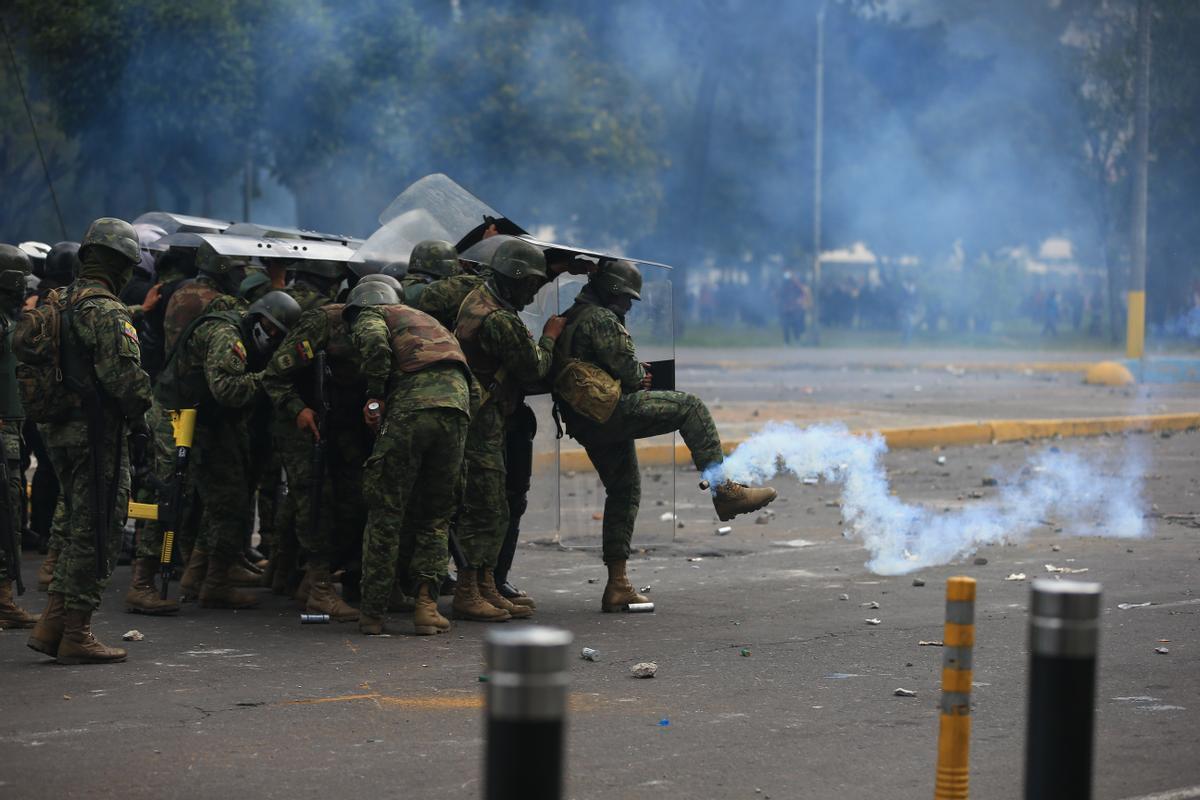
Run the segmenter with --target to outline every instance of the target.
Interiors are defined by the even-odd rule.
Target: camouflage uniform
[[[104,408],[104,445],[101,456],[103,468],[112,481],[112,467],[116,468],[116,497],[107,538],[106,574],[102,579],[96,575],[96,553],[90,520],[91,468],[87,423],[81,419],[47,423],[42,431],[55,471],[61,483],[66,515],[63,546],[49,591],[62,595],[65,608],[90,611],[97,608],[122,541],[129,494],[129,464],[124,434],[124,422],[140,423],[151,404],[150,377],[141,369],[138,337],[124,305],[108,294],[109,285],[92,277],[88,258],[84,259],[84,274],[71,286],[71,293],[98,288],[106,293],[83,300],[75,309],[72,329],[107,401]]]
[[[233,312],[229,317],[214,317],[198,324],[176,355],[176,374],[207,386],[207,392],[198,409],[192,454],[194,483],[200,506],[200,527],[196,545],[216,558],[230,562],[240,560],[246,532],[251,524],[253,511],[251,507],[248,418],[251,405],[260,391],[260,374],[246,371],[247,350],[236,320],[245,309],[243,301],[224,294],[208,304],[205,313]]]
[[[152,433],[152,445],[146,456],[153,462],[150,466],[158,480],[167,485],[174,477],[174,431],[170,415],[156,398],[152,398],[152,404],[146,415],[146,421]],[[159,559],[161,555],[163,530],[160,522],[152,519],[143,522],[138,533],[135,557]],[[155,487],[148,481],[143,481],[134,491],[134,500],[145,503],[157,503],[161,499]]]
[[[367,397],[386,398],[386,415],[365,469],[363,492],[369,508],[363,548],[362,608],[365,615],[381,617],[392,591],[402,539],[413,554],[407,566],[412,583],[439,586],[445,576],[449,521],[460,499],[463,453],[469,423],[472,392],[464,358],[454,337],[427,315],[403,306],[377,306],[364,309],[354,323],[353,336],[367,380]]]
[[[723,460],[720,439],[710,413],[699,398],[684,392],[640,389],[645,372],[636,355],[634,344],[619,315],[599,303],[588,287],[581,292],[574,305],[567,313],[568,325],[559,339],[555,375],[566,357],[573,357],[599,366],[621,383],[622,396],[612,416],[602,425],[573,412],[565,402],[559,402],[569,434],[583,445],[606,490],[603,524],[603,557],[607,563],[627,560],[640,501],[640,477],[634,440],[679,431],[699,471]]]
[[[360,414],[365,400],[365,383],[359,369],[358,355],[341,314],[342,304],[323,304],[304,313],[299,322],[282,341],[263,374],[263,385],[275,408],[276,448],[288,474],[289,495],[294,509],[295,530],[311,567],[328,568],[358,549],[358,536],[366,517],[361,495],[362,466],[370,452],[370,436]],[[312,506],[312,437],[296,428],[295,419],[306,408],[316,408],[312,360],[323,350],[330,375],[325,387],[330,406],[325,422],[326,472],[321,484],[320,518],[315,532],[310,525]]]
[[[0,378],[4,379],[0,387],[0,443],[6,463],[8,482],[0,488],[7,495],[0,504],[0,510],[10,515],[11,546],[19,558],[21,521],[20,505],[24,500],[21,493],[20,468],[21,429],[23,413],[15,375],[16,360],[12,352],[11,342],[21,299],[19,295],[10,297],[7,292],[0,291]],[[14,579],[4,554],[7,548],[0,548],[0,587]]]
[[[432,316],[449,330],[454,330],[459,310],[464,299],[473,291],[484,284],[486,276],[465,273],[433,282],[423,289],[414,307]]]
[[[465,449],[466,493],[458,524],[459,539],[469,566],[475,569],[495,567],[509,524],[504,451],[506,420],[521,402],[522,386],[537,384],[549,375],[554,345],[553,338],[543,336],[535,343],[530,332],[512,307],[500,298],[489,282],[471,292],[462,303],[455,330],[473,373],[484,392],[484,403],[472,418]]]

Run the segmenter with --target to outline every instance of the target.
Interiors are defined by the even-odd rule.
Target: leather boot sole
[[[51,657],[57,657],[58,647],[57,643],[53,644],[48,643],[43,640],[39,640],[31,638],[26,643],[29,648],[35,651]]]

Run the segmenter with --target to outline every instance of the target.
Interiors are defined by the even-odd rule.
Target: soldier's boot
[[[47,605],[37,622],[27,642],[27,646],[36,651],[52,657],[57,655],[64,628],[64,596],[57,592],[50,592]]]
[[[47,592],[54,575],[55,568],[58,561],[60,550],[52,548],[47,551],[46,555],[38,570],[38,590],[41,592]]]
[[[258,598],[253,594],[237,590],[229,581],[230,562],[211,554],[208,558],[208,567],[204,582],[199,591],[199,604],[205,608],[238,609],[255,608],[258,604]]]
[[[39,618],[27,612],[17,605],[13,597],[13,584],[11,580],[6,580],[0,584],[0,629],[12,629],[31,628],[35,626]]]
[[[328,569],[320,570],[310,570],[311,582],[305,609],[305,613],[328,614],[331,620],[342,622],[357,621],[360,617],[359,610],[345,602],[338,594],[332,583]]]
[[[198,546],[194,546],[192,550],[187,564],[179,582],[180,602],[194,602],[198,595],[205,581],[209,565],[209,555]]]
[[[755,511],[764,507],[777,497],[777,491],[770,487],[753,488],[727,480],[716,487],[712,502],[720,520],[727,521],[738,515]]]
[[[626,574],[626,560],[607,562],[608,578],[602,598],[602,611],[606,613],[623,611],[625,606],[635,603],[647,603],[651,602],[649,598],[637,592]]]
[[[418,588],[413,611],[414,632],[418,635],[432,635],[449,631],[452,624],[438,611],[436,586],[428,583],[422,583]]]
[[[307,607],[308,597],[311,587],[311,570],[306,569],[300,582],[293,596],[293,602],[298,608],[302,610]]]
[[[262,577],[262,585],[269,588],[274,592],[276,578],[276,574],[278,570],[278,562],[274,559],[270,559],[265,566]]]
[[[173,614],[181,610],[177,600],[161,598],[156,588],[154,579],[158,571],[159,561],[156,557],[138,558],[133,562],[132,579],[131,584],[125,596],[125,602],[128,612],[155,615]]]
[[[513,617],[508,611],[497,607],[486,601],[480,594],[477,584],[478,570],[464,568],[459,572],[452,605],[452,614],[453,618],[485,622],[505,622]]]
[[[68,665],[113,663],[124,661],[128,655],[124,648],[107,647],[94,636],[90,628],[92,610],[68,609],[64,610],[64,629],[57,655],[58,663]]]
[[[497,585],[497,591],[505,598],[515,605],[528,607],[532,609],[536,609],[536,604],[533,598],[529,596],[526,592],[517,588],[507,581]]]
[[[244,588],[261,588],[264,586],[262,573],[254,570],[250,568],[243,558],[231,563],[229,574],[229,579],[232,586]]]
[[[514,604],[500,594],[495,586],[493,572],[489,567],[477,571],[477,584],[480,596],[487,602],[508,612],[513,619],[525,619],[533,616],[533,608],[526,606]]]
[[[369,636],[377,636],[384,634],[384,618],[381,616],[376,616],[365,614],[360,614],[358,621],[358,629],[361,634]]]
[[[389,598],[386,611],[394,613],[405,613],[412,612],[415,607],[415,599],[411,596],[407,595],[399,585],[395,585]]]

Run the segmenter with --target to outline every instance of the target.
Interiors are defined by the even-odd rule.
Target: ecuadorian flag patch
[[[296,345],[297,355],[302,363],[306,363],[310,361],[314,358],[314,351],[309,340],[303,340]]]
[[[122,333],[131,340],[136,343],[138,342],[138,336],[135,328],[129,321],[122,321]]]
[[[232,349],[236,356],[242,361],[246,361],[247,353],[243,343],[241,340],[236,340],[232,345]]]

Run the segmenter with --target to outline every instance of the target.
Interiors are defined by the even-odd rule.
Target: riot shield
[[[144,213],[132,221],[133,225],[144,224],[151,224],[162,228],[167,234],[184,233],[221,233],[234,224],[234,222],[169,212],[154,211]]]

